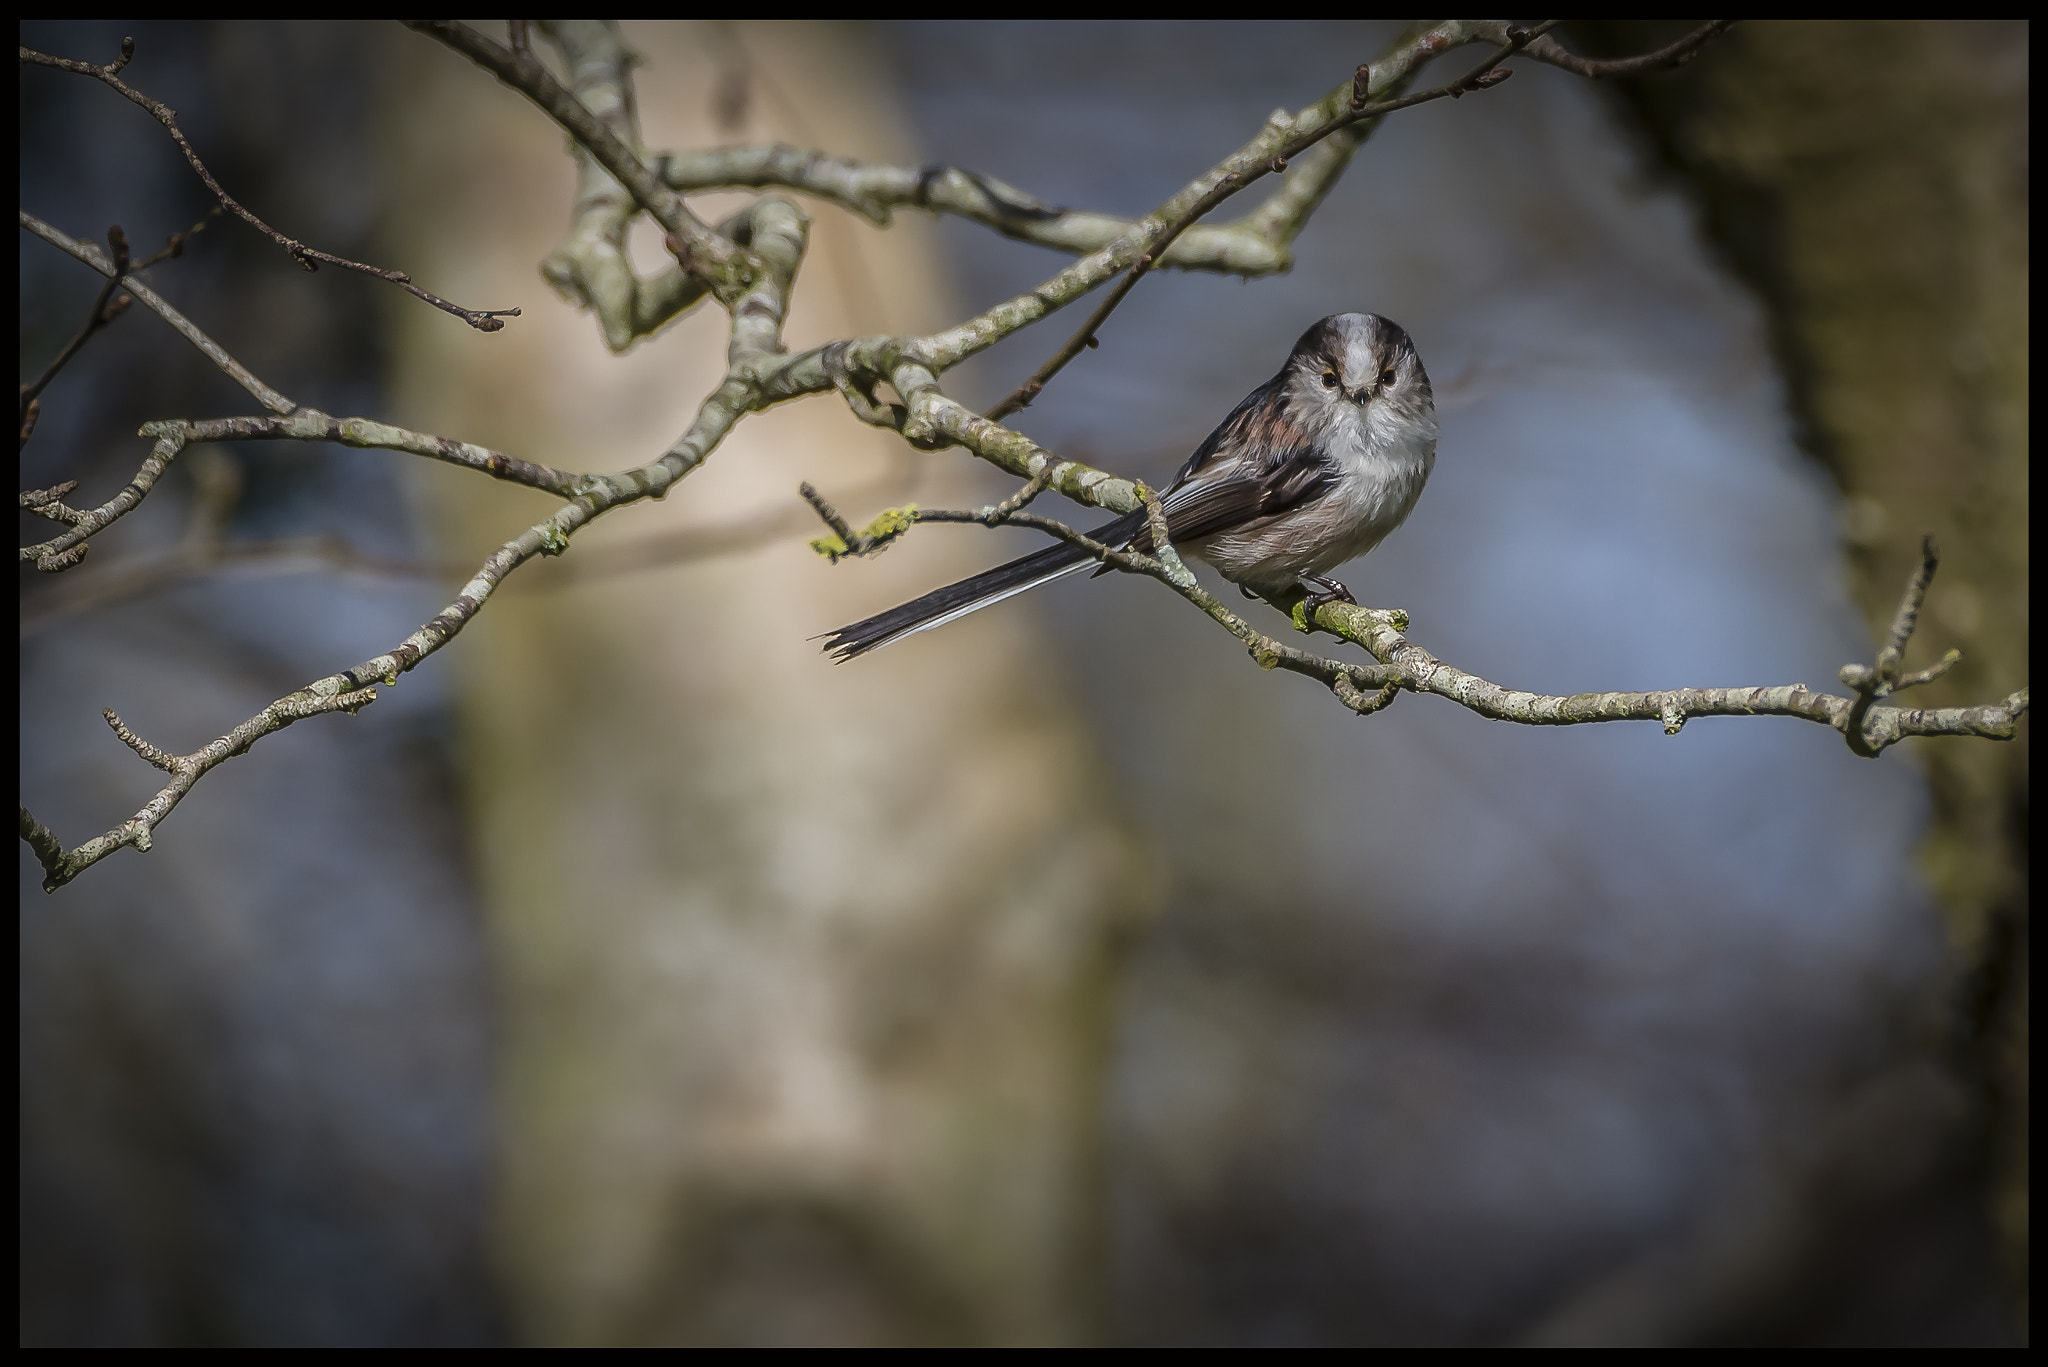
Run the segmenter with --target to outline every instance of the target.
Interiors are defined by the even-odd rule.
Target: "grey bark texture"
[[[1624,88],[1624,96],[1668,163],[1696,187],[1714,238],[1765,301],[1807,449],[1833,473],[1846,499],[1845,552],[1852,594],[1880,634],[1927,531],[1943,546],[1942,589],[1929,603],[1938,628],[1963,649],[1963,662],[1919,700],[1932,707],[2012,689],[2024,679],[2028,654],[2028,67],[2025,23],[1840,21],[1746,23],[1728,35],[1722,58]],[[2028,1238],[2028,744],[2023,731],[2007,746],[1909,745],[1930,779],[1934,808],[1921,859],[1946,914],[1956,981],[1950,1042],[1982,1093],[1989,1204],[2004,1239],[2014,1302],[2024,1317]],[[1588,24],[1587,43],[1619,54],[1661,34],[1653,24]]]
[[[836,572],[794,533],[718,561],[565,584],[585,541],[481,617],[456,667],[468,788],[504,1020],[499,1256],[520,1335],[542,1344],[1067,1343],[1086,1337],[1095,1239],[1090,1176],[1118,946],[1151,897],[1129,838],[1022,613],[979,620],[972,666],[935,677],[907,656],[836,671],[804,636],[979,565],[971,537],[899,548],[863,576]],[[404,221],[403,256],[455,286],[519,284],[536,305],[489,347],[451,348],[424,309],[401,317],[397,405],[423,424],[534,450],[573,468],[613,469],[672,439],[678,396],[706,392],[722,372],[724,315],[700,313],[620,359],[604,354],[589,317],[544,291],[534,271],[560,233],[576,170],[555,134],[514,94],[402,34],[392,128],[431,120],[447,137],[390,140],[407,189],[444,207]],[[908,147],[859,31],[683,25],[626,31],[662,77],[641,84],[642,130],[650,146],[777,138],[903,161]],[[749,420],[678,498],[589,536],[593,552],[794,505],[800,480],[963,502],[958,456],[924,456],[815,402]],[[835,212],[817,220],[788,332],[792,348],[862,331],[926,329],[950,316],[928,224],[906,219],[884,234]],[[458,555],[493,543],[530,494],[428,480],[425,502]],[[717,95],[736,67],[748,95],[738,126],[719,127]]]

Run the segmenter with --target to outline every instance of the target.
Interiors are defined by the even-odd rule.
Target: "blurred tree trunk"
[[[1928,664],[1951,644],[1964,650],[1963,664],[1917,699],[1934,706],[2003,696],[2027,681],[2028,467],[2028,31],[2025,22],[1747,22],[1681,72],[1614,85],[1667,162],[1696,188],[1710,234],[1765,301],[1806,448],[1833,473],[1844,495],[1845,561],[1852,592],[1881,640],[1926,532],[1936,535],[1943,559],[1908,665]],[[2015,1303],[2023,1314],[2027,1261],[2027,738],[2007,744],[1914,744],[1934,796],[1923,864],[1947,916],[1958,980],[1949,1039],[1983,1098],[1982,1155]],[[1596,56],[1640,51],[1668,39],[1678,26],[1624,21],[1579,25],[1576,40]]]
[[[996,560],[1015,543],[970,530],[920,532],[879,560],[827,566],[794,527],[743,552],[605,577],[577,577],[580,561],[793,507],[807,477],[860,523],[887,503],[964,503],[977,478],[957,453],[920,457],[823,399],[752,417],[666,502],[621,512],[579,538],[564,560],[527,566],[442,661],[460,675],[467,793],[499,967],[504,1056],[499,1250],[512,1318],[532,1344],[1061,1343],[1088,1338],[1095,1252],[1095,1132],[1118,947],[1150,897],[1078,721],[1064,710],[1025,611],[991,613],[951,629],[979,634],[972,668],[938,677],[915,642],[837,670],[805,638]],[[400,38],[387,142],[402,170],[392,256],[446,295],[521,304],[524,316],[488,339],[417,306],[398,310],[398,421],[576,469],[617,469],[651,460],[681,432],[723,369],[725,317],[710,306],[621,358],[606,354],[595,322],[551,295],[538,268],[567,225],[575,177],[562,135],[525,101],[430,42]],[[915,159],[889,105],[886,64],[857,29],[680,24],[628,29],[648,147],[782,140],[899,161]],[[950,322],[936,231],[917,214],[882,232],[825,206],[816,217],[787,332],[790,345]],[[546,511],[531,493],[436,469],[427,501],[449,551],[473,561]],[[715,222],[731,195],[699,204]]]

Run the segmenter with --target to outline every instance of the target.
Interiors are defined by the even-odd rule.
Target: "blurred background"
[[[1821,727],[1775,719],[1547,730],[1495,725],[1428,697],[1356,719],[1308,681],[1252,670],[1234,641],[1145,581],[1073,580],[839,669],[804,638],[1026,549],[1028,533],[927,526],[878,559],[828,566],[805,548],[804,479],[860,523],[886,505],[972,506],[1012,484],[953,453],[919,454],[814,400],[748,420],[672,498],[597,523],[563,559],[530,565],[457,642],[359,715],[296,725],[206,778],[143,856],[123,851],[50,897],[21,853],[21,1340],[26,1344],[2018,1344],[2026,1340],[2026,728],[2012,744],[1909,742],[1871,764]],[[1603,87],[1536,65],[1486,95],[1397,114],[1367,143],[1273,279],[1154,275],[1016,425],[1059,452],[1157,482],[1323,313],[1371,309],[1409,328],[1435,380],[1443,435],[1433,483],[1408,527],[1342,577],[1447,661],[1534,691],[1809,682],[1870,654],[1927,530],[1945,553],[1908,665],[1966,651],[1925,702],[1990,701],[2026,683],[2026,26],[1746,24],[1684,71]],[[95,62],[137,37],[129,82],[171,105],[221,183],[283,231],[519,318],[489,337],[367,278],[301,270],[244,226],[216,221],[150,280],[271,385],[328,413],[369,415],[580,470],[641,464],[675,439],[722,368],[723,317],[699,312],[618,358],[537,273],[566,228],[575,170],[549,120],[430,40],[361,24],[35,23],[23,44]],[[114,825],[156,787],[96,711],[187,752],[304,682],[391,648],[549,501],[387,453],[245,443],[191,451],[77,571],[23,577],[21,796],[69,844]],[[1392,25],[690,25],[626,25],[649,148],[783,141],[892,162],[971,167],[1059,204],[1136,215],[1387,45]],[[1060,258],[965,223],[905,213],[887,230],[816,203],[787,340],[930,329],[1034,285]],[[160,127],[95,81],[23,69],[22,207],[83,239],[121,223],[141,257],[211,206]],[[51,385],[20,479],[104,499],[144,455],[138,422],[254,411],[251,401],[145,310],[130,309]],[[24,382],[78,329],[99,277],[25,233],[20,274]],[[947,377],[950,393],[985,407],[1032,370],[1076,322],[1054,318]],[[1680,27],[1588,24],[1567,37],[1588,53],[1644,51]]]

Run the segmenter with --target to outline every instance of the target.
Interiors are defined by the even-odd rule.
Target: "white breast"
[[[1285,591],[1304,574],[1323,574],[1373,549],[1410,515],[1433,468],[1436,442],[1434,415],[1403,420],[1376,403],[1367,410],[1342,411],[1323,436],[1324,448],[1343,472],[1336,488],[1313,503],[1188,548],[1231,579],[1254,589]]]

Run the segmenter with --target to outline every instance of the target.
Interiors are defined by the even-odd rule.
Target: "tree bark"
[[[2004,694],[2026,682],[2028,541],[2028,32],[2025,22],[1745,22],[1706,57],[1676,73],[1614,86],[1668,165],[1695,187],[1709,234],[1766,303],[1806,449],[1833,474],[1843,493],[1844,560],[1852,593],[1880,638],[1926,532],[1935,534],[1944,557],[1916,648],[1931,658],[1954,644],[1964,662],[1918,700],[1925,706]],[[1983,1098],[1983,1159],[2017,1313],[2025,1317],[2028,1182],[2027,745],[2025,729],[2008,745],[1911,744],[1933,796],[1922,864],[1946,914],[1957,983],[1943,1034]],[[1600,56],[1636,51],[1666,35],[1660,24],[1605,22],[1580,26],[1575,39]]]
[[[999,549],[983,535],[919,536],[880,559],[829,565],[804,545],[824,527],[792,527],[739,554],[575,578],[584,562],[795,508],[803,479],[861,520],[884,504],[972,502],[967,461],[918,455],[827,401],[753,417],[666,500],[612,517],[478,619],[458,654],[469,807],[499,961],[505,1050],[500,1255],[518,1327],[532,1344],[1069,1343],[1089,1338],[1095,1208],[1094,1133],[1119,943],[1151,897],[1077,720],[1063,709],[1026,610],[991,614],[953,628],[979,634],[970,669],[935,674],[917,642],[837,670],[807,637],[980,567]],[[407,35],[388,144],[430,212],[402,216],[410,270],[519,294],[520,326],[479,342],[418,309],[397,316],[402,410],[429,427],[581,469],[617,469],[652,459],[676,437],[722,372],[727,320],[711,307],[613,358],[593,321],[549,293],[538,268],[567,224],[575,166],[545,116],[448,53]],[[887,100],[886,68],[856,29],[705,24],[628,28],[648,148],[775,140],[912,160]],[[787,329],[793,349],[838,336],[929,327],[949,317],[935,231],[908,213],[888,232],[812,203],[815,218]],[[435,478],[427,500],[451,547],[475,557],[547,511],[533,494]],[[699,196],[714,222],[741,200]]]

